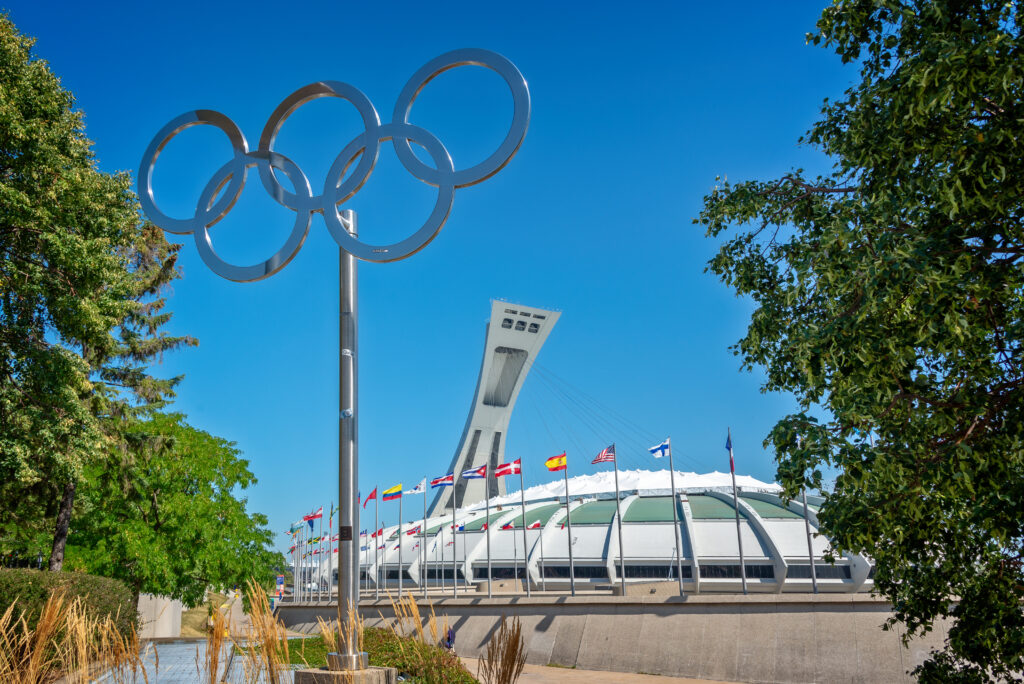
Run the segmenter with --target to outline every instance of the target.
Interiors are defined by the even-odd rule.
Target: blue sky
[[[594,472],[588,461],[610,441],[617,441],[624,466],[647,464],[641,443],[671,434],[679,470],[726,470],[725,430],[732,426],[738,471],[773,481],[775,466],[762,442],[773,423],[795,407],[791,397],[761,394],[759,374],[743,373],[728,347],[743,334],[751,307],[703,270],[716,247],[691,221],[717,177],[771,179],[794,167],[825,169],[828,160],[796,142],[816,118],[823,98],[840,94],[857,75],[830,52],[805,43],[824,2],[644,3],[402,3],[60,3],[18,1],[6,7],[19,30],[38,38],[36,49],[75,94],[102,169],[135,171],[150,137],[173,116],[196,108],[216,109],[238,122],[253,147],[270,112],[294,89],[317,80],[343,80],[366,92],[386,121],[403,84],[426,60],[454,48],[482,46],[516,62],[529,84],[533,106],[531,126],[518,156],[494,179],[457,192],[451,217],[435,242],[404,262],[360,266],[360,478],[362,491],[446,473],[472,398],[491,297],[563,311],[538,361],[543,372],[527,379],[509,430],[507,455],[524,459],[527,486],[547,480],[543,458],[568,449],[573,472]],[[166,356],[160,373],[186,375],[175,406],[196,426],[237,442],[260,481],[248,494],[250,509],[266,513],[283,549],[290,520],[337,497],[337,249],[318,216],[299,256],[279,274],[260,283],[238,284],[219,279],[202,264],[189,237],[180,255],[184,278],[173,285],[171,333],[196,335],[201,346]],[[467,66],[441,75],[422,92],[409,119],[441,138],[459,168],[481,161],[500,142],[511,119],[511,99],[503,82],[488,70]],[[423,223],[435,192],[407,174],[386,146],[366,187],[347,206],[359,212],[361,235],[378,244],[399,239]],[[276,148],[298,163],[316,188],[334,158],[360,130],[355,111],[339,100],[318,100],[300,109],[283,127]],[[154,175],[155,192],[169,214],[187,216],[212,173],[228,159],[229,146],[214,128],[190,128],[165,149]],[[232,213],[211,231],[219,252],[244,264],[273,253],[291,226],[295,215],[271,201],[254,175]],[[394,519],[398,506],[385,504],[381,516]]]

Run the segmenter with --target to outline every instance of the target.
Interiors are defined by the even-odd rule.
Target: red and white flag
[[[538,529],[542,526],[539,520],[527,526],[527,529]]]
[[[303,521],[311,521],[317,519],[322,519],[323,507],[321,506],[318,510],[310,514],[303,517]]]
[[[495,478],[510,475],[521,474],[521,459],[517,459],[509,463],[499,464],[494,471]]]

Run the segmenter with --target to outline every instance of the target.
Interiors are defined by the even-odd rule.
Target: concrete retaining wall
[[[907,673],[946,638],[943,624],[924,638],[914,640],[908,650],[900,644],[901,630],[883,631],[880,626],[891,614],[889,603],[867,595],[695,595],[682,598],[615,596],[467,598],[433,599],[435,614],[446,617],[456,631],[456,650],[460,655],[480,657],[501,616],[519,616],[527,646],[529,663],[625,672],[634,672],[744,682],[912,682]],[[281,604],[277,611],[287,627],[301,631],[315,631],[316,615],[329,619],[335,615],[334,607],[299,604]],[[380,626],[394,617],[388,601],[363,601],[360,608],[368,626]]]
[[[167,597],[148,594],[140,594],[138,606],[140,623],[139,638],[158,638],[179,637],[181,633],[181,620],[183,605],[180,601],[174,600]]]

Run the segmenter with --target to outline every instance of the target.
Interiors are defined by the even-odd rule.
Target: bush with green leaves
[[[138,627],[138,615],[133,594],[125,584],[117,580],[77,572],[55,572],[25,569],[0,569],[0,615],[14,604],[14,615],[23,614],[30,629],[34,629],[43,607],[53,592],[62,592],[68,600],[79,596],[87,614],[100,620],[109,615],[123,635]]]

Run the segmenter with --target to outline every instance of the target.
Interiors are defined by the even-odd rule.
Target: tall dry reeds
[[[250,681],[259,681],[261,673],[265,676],[264,680],[269,684],[278,684],[280,679],[279,672],[282,666],[287,666],[290,662],[289,647],[286,629],[273,614],[266,592],[255,581],[250,579],[245,586],[249,605],[249,623],[244,634],[246,642],[244,650],[246,679]]]
[[[488,644],[483,658],[478,661],[477,678],[484,684],[513,684],[520,676],[525,665],[526,655],[525,642],[522,636],[521,625],[517,617],[513,617],[510,624],[503,616],[499,628],[492,636]]]
[[[0,682],[7,684],[38,684],[62,678],[69,684],[87,683],[105,675],[115,682],[127,682],[140,672],[146,678],[141,659],[137,633],[133,629],[126,634],[121,633],[110,616],[95,618],[86,613],[79,596],[68,601],[62,593],[52,593],[41,610],[36,627],[32,629],[23,613],[15,613],[17,603],[12,603],[0,617]]]
[[[204,658],[200,659],[197,648],[196,660],[197,674],[201,681],[205,672],[209,684],[220,684],[223,678],[218,676],[220,665],[221,657],[230,634],[230,620],[219,608],[211,606],[209,626],[206,635],[206,648]],[[224,677],[228,676],[226,671]]]

